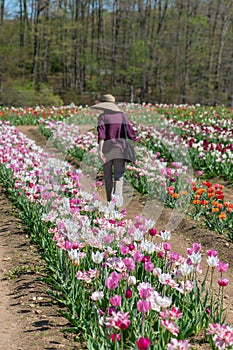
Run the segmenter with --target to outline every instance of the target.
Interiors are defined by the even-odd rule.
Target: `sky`
[[[14,17],[19,14],[19,0],[5,0],[5,17],[9,18]],[[28,11],[32,6],[32,0],[28,0],[27,2],[28,6]],[[29,11],[29,15],[30,15],[30,11]]]

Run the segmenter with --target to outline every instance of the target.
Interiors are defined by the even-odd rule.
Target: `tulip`
[[[126,299],[130,299],[132,296],[132,290],[128,288],[125,293],[125,295]]]
[[[129,276],[128,279],[128,285],[131,286],[135,285],[136,283],[136,277],[134,276]]]
[[[121,296],[117,295],[110,297],[110,303],[115,307],[117,307],[121,305]]]
[[[164,250],[166,251],[170,251],[171,249],[171,245],[169,243],[165,242],[163,245]]]
[[[222,278],[218,280],[218,282],[219,286],[224,287],[226,287],[228,285],[229,281],[228,279]]]
[[[137,307],[138,311],[144,313],[148,312],[151,308],[151,305],[149,301],[145,300],[139,300],[137,303]]]
[[[150,260],[150,256],[143,256],[142,260],[141,260],[143,263],[151,261]]]
[[[102,299],[103,299],[104,295],[105,294],[101,291],[96,291],[92,293],[91,298],[93,301],[98,301]]]
[[[150,229],[149,232],[150,236],[155,236],[157,232],[158,231],[154,228]]]
[[[128,249],[129,247],[129,251],[132,251],[136,248],[134,244],[129,244]]]
[[[154,267],[154,264],[153,263],[149,261],[149,262],[146,261],[144,265],[145,271],[149,272],[153,271]]]
[[[100,253],[98,250],[96,253],[92,252],[92,259],[94,263],[99,264],[103,261],[103,253]]]
[[[118,342],[121,338],[121,334],[117,333],[119,334],[114,334],[113,332],[110,336],[111,341],[114,342]]]
[[[137,345],[138,349],[143,350],[147,350],[150,346],[151,343],[149,338],[144,338],[140,337],[137,341]]]
[[[106,287],[112,290],[117,288],[120,280],[121,279],[121,275],[116,272],[112,272],[110,276],[106,279],[105,283]]]
[[[217,266],[217,270],[221,273],[226,272],[229,266],[229,264],[227,263],[223,263],[225,262],[220,261]]]

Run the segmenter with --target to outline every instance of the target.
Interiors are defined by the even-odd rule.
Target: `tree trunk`
[[[4,18],[5,4],[5,0],[0,0],[0,26],[4,25],[3,24]]]
[[[215,103],[218,103],[218,96],[220,88],[221,82],[221,74],[222,62],[222,58],[223,50],[225,42],[225,36],[226,34],[231,21],[230,17],[227,14],[223,13],[222,16],[222,20],[221,31],[219,41],[218,59],[217,63],[215,75],[216,75],[215,91],[214,95],[214,99]]]
[[[216,35],[218,19],[219,14],[220,10],[221,0],[217,0],[217,5],[214,9],[215,2],[212,0],[210,5],[209,8],[208,13],[210,29],[210,39],[209,48],[210,48],[209,59],[208,80],[209,78],[209,91],[208,95],[210,99],[212,92],[212,85],[214,70],[214,61],[216,46],[215,41],[216,43]],[[213,21],[211,24],[211,19],[213,16]]]
[[[39,66],[38,62],[39,58],[39,33],[38,28],[39,22],[40,4],[40,0],[36,0],[35,6],[34,25],[34,43],[33,62],[33,83],[36,90],[39,90]]]

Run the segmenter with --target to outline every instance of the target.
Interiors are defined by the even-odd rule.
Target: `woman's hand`
[[[107,162],[107,160],[102,151],[99,151],[99,156],[103,164]]]
[[[145,146],[143,149],[143,156],[146,157],[144,158],[148,160],[150,157],[148,152]]]

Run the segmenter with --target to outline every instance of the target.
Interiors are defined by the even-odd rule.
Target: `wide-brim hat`
[[[90,107],[90,108],[99,110],[108,111],[121,112],[121,111],[117,105],[115,103],[115,97],[110,94],[106,94],[101,97],[100,102]]]

